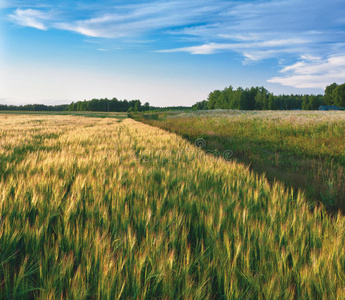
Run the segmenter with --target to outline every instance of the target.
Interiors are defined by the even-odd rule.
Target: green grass
[[[304,196],[278,183],[270,184],[265,177],[252,172],[245,165],[207,155],[177,135],[131,120],[101,119],[70,116],[0,115],[0,159],[5,159],[2,168],[7,175],[0,180],[0,299],[297,299],[343,299],[345,295],[345,233],[345,219],[340,213],[331,218],[322,207],[309,208]]]
[[[340,209],[345,210],[345,178],[344,174],[345,156],[344,140],[345,136],[345,116],[343,112],[252,112],[230,111],[204,111],[189,113],[142,114],[134,116],[141,121],[179,134],[193,143],[201,137],[205,143],[204,151],[223,156],[224,152],[228,150],[232,160],[243,162],[250,166],[254,171],[265,174],[271,182],[278,180],[293,188],[304,190],[311,202],[322,201],[331,212]]]

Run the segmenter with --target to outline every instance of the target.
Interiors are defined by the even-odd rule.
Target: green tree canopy
[[[335,104],[333,96],[333,92],[338,85],[336,83],[332,83],[332,84],[326,87],[325,91],[324,100],[325,104],[329,105],[333,105]]]
[[[345,107],[345,82],[344,84],[336,86],[333,91],[332,93],[332,97],[335,105],[336,105],[339,107]]]

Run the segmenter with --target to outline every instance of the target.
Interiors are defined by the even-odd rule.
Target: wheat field
[[[345,298],[345,218],[339,214],[331,218],[322,207],[310,209],[303,195],[294,193],[279,183],[269,184],[265,177],[257,175],[241,164],[208,155],[177,135],[129,119],[89,118],[74,116],[3,115],[0,120],[0,299],[257,299],[296,299]]]

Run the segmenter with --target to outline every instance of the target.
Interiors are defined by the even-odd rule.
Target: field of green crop
[[[265,176],[256,174],[243,164],[212,156],[175,134],[128,119],[104,118],[88,118],[80,116],[11,115],[0,114],[0,299],[268,299],[345,299],[345,217],[339,213],[330,217],[322,207],[310,207],[304,195],[294,192],[278,182],[270,183]]]
[[[266,175],[271,182],[278,180],[282,182],[287,186],[303,190],[310,202],[322,202],[329,210],[334,212],[338,209],[345,211],[345,174],[344,170],[345,162],[345,113],[341,111],[326,112],[318,111],[249,111],[220,110],[216,111],[202,111],[190,113],[176,112],[168,114],[158,113],[135,116],[146,123],[160,127],[183,136],[193,143],[200,138],[204,139],[205,150],[224,157],[223,152],[231,153],[231,160],[242,162],[250,166],[252,170]]]

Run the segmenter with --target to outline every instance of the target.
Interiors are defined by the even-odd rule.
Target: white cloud
[[[212,14],[217,12],[223,4],[216,4],[220,1],[212,1],[211,5],[207,0],[197,1],[185,1],[177,0],[175,1],[152,1],[142,4],[136,4],[116,5],[112,7],[106,12],[98,11],[96,16],[87,18],[82,20],[77,20],[66,22],[61,22],[54,25],[57,28],[76,32],[90,37],[115,38],[127,36],[137,36],[143,33],[165,30],[172,27],[187,26],[204,19],[206,22]]]
[[[51,16],[47,13],[34,9],[21,9],[19,8],[15,10],[13,14],[9,15],[10,20],[15,23],[19,25],[27,27],[31,27],[42,30],[46,30],[49,28],[45,25],[45,21],[49,20]]]
[[[119,39],[116,46],[122,46],[121,41],[126,45],[126,40],[155,41],[169,41],[172,49],[161,48],[158,52],[168,53],[175,52],[185,52],[193,54],[210,54],[228,51],[234,51],[242,55],[245,63],[262,60],[274,57],[280,60],[288,53],[296,59],[307,53],[313,58],[326,57],[333,54],[341,53],[345,46],[339,42],[345,39],[345,32],[341,29],[345,24],[343,14],[345,6],[343,0],[335,0],[328,2],[317,0],[278,0],[274,1],[264,0],[255,0],[250,2],[218,0],[169,0],[130,1],[126,2],[116,1],[111,4],[107,1],[101,0],[96,3],[79,2],[75,5],[66,4],[54,7],[59,11],[59,20],[54,20],[50,13],[45,12],[22,5],[9,16],[12,21],[19,25],[32,27],[43,30],[54,28],[74,32],[92,38]]]
[[[257,41],[262,40],[262,36],[256,33],[250,33],[248,34],[218,34],[219,37],[226,39],[244,41]]]
[[[339,45],[339,41],[344,40],[345,32],[338,26],[345,25],[343,15],[345,7],[344,2],[340,0],[330,2],[306,0],[302,2],[298,0],[279,0],[273,1],[231,2],[218,13],[217,20],[210,21],[205,25],[186,27],[168,32],[177,35],[193,36],[206,41],[200,45],[195,46],[181,47],[173,49],[164,49],[160,52],[188,52],[192,54],[210,54],[227,51],[235,51],[241,53],[244,57],[244,63],[262,60],[274,57],[280,60],[287,54],[295,59],[310,52],[310,58],[319,58],[342,52],[344,45]]]
[[[281,84],[287,86],[292,86],[298,88],[324,88],[328,85],[334,82],[341,83],[345,82],[345,54],[335,55],[331,56],[326,59],[320,59],[319,57],[307,56],[303,56],[304,60],[298,62],[292,65],[283,68],[280,72],[284,74],[283,76],[274,77],[268,80],[268,82]]]
[[[310,54],[305,54],[301,56],[301,59],[306,60],[321,60],[321,57],[319,56],[314,56]]]
[[[83,26],[83,24],[77,24],[73,25],[66,23],[58,23],[54,24],[54,27],[58,29],[76,32],[83,35],[90,37],[99,37],[108,38],[113,37],[115,36],[111,36],[104,33],[99,32],[99,30],[93,29],[86,26]]]
[[[296,51],[296,46],[306,45],[310,41],[301,39],[279,39],[277,40],[271,40],[259,42],[235,43],[214,43],[204,44],[199,46],[195,46],[178,48],[174,49],[162,50],[156,51],[166,53],[179,52],[188,52],[192,54],[212,54],[224,51],[235,51],[240,53],[248,60],[257,61],[274,56],[278,53]],[[293,50],[290,49],[294,46]]]

